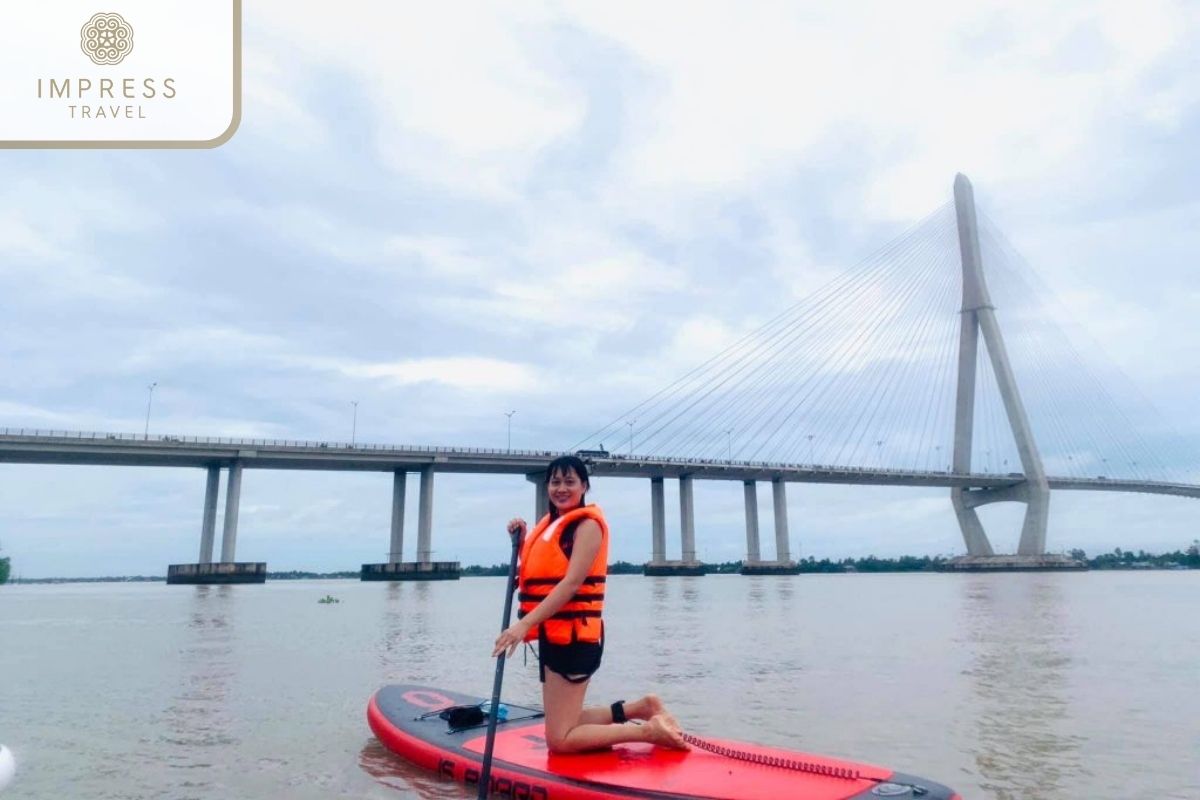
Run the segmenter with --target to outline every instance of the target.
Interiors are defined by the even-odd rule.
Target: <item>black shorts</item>
[[[603,624],[602,622],[600,642],[574,642],[567,644],[553,644],[545,638],[544,631],[539,631],[539,680],[545,683],[545,670],[549,669],[572,683],[581,683],[589,679],[600,667],[604,645]]]

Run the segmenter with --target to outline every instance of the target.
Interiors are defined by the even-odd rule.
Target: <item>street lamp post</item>
[[[813,443],[814,435],[809,433],[806,437],[809,443],[810,456],[809,461],[809,465],[812,466],[814,465],[814,460]]]
[[[351,446],[353,447],[356,442],[356,435],[357,415],[358,401],[351,401],[353,408],[352,429]]]
[[[732,441],[732,429],[728,429],[724,432],[727,434],[727,459],[729,463],[732,463],[731,441]]]
[[[511,452],[511,422],[512,416],[516,413],[516,410],[512,410],[504,413],[507,418],[507,452]]]
[[[633,451],[633,428],[637,420],[636,419],[625,422],[625,424],[629,426],[629,453],[632,457]]]
[[[157,385],[156,381],[148,385],[148,399],[144,433],[144,440],[148,440],[148,429],[151,411],[153,392]]]

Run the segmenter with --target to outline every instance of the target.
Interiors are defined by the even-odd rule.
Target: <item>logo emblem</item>
[[[133,32],[131,27],[118,13],[97,13],[81,28],[81,49],[96,65],[111,65],[120,63],[133,49]]]

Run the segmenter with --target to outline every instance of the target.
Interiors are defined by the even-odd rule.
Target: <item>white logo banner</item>
[[[0,147],[215,147],[227,141],[237,129],[241,113],[241,0],[54,0],[6,4],[4,45],[0,48]]]

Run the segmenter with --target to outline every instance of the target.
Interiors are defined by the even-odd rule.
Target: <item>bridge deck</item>
[[[225,466],[239,460],[245,468],[344,471],[416,471],[431,465],[435,472],[527,475],[537,473],[560,452],[450,447],[334,443],[330,442],[163,436],[57,431],[8,430],[0,432],[0,463],[15,463],[179,467]],[[587,459],[595,476],[679,478],[686,475],[698,479],[740,481],[781,479],[790,482],[943,487],[1002,488],[1023,482],[1022,474],[965,473],[690,459],[611,454]],[[1116,479],[1049,477],[1051,489],[1150,493],[1200,498],[1200,485]]]

